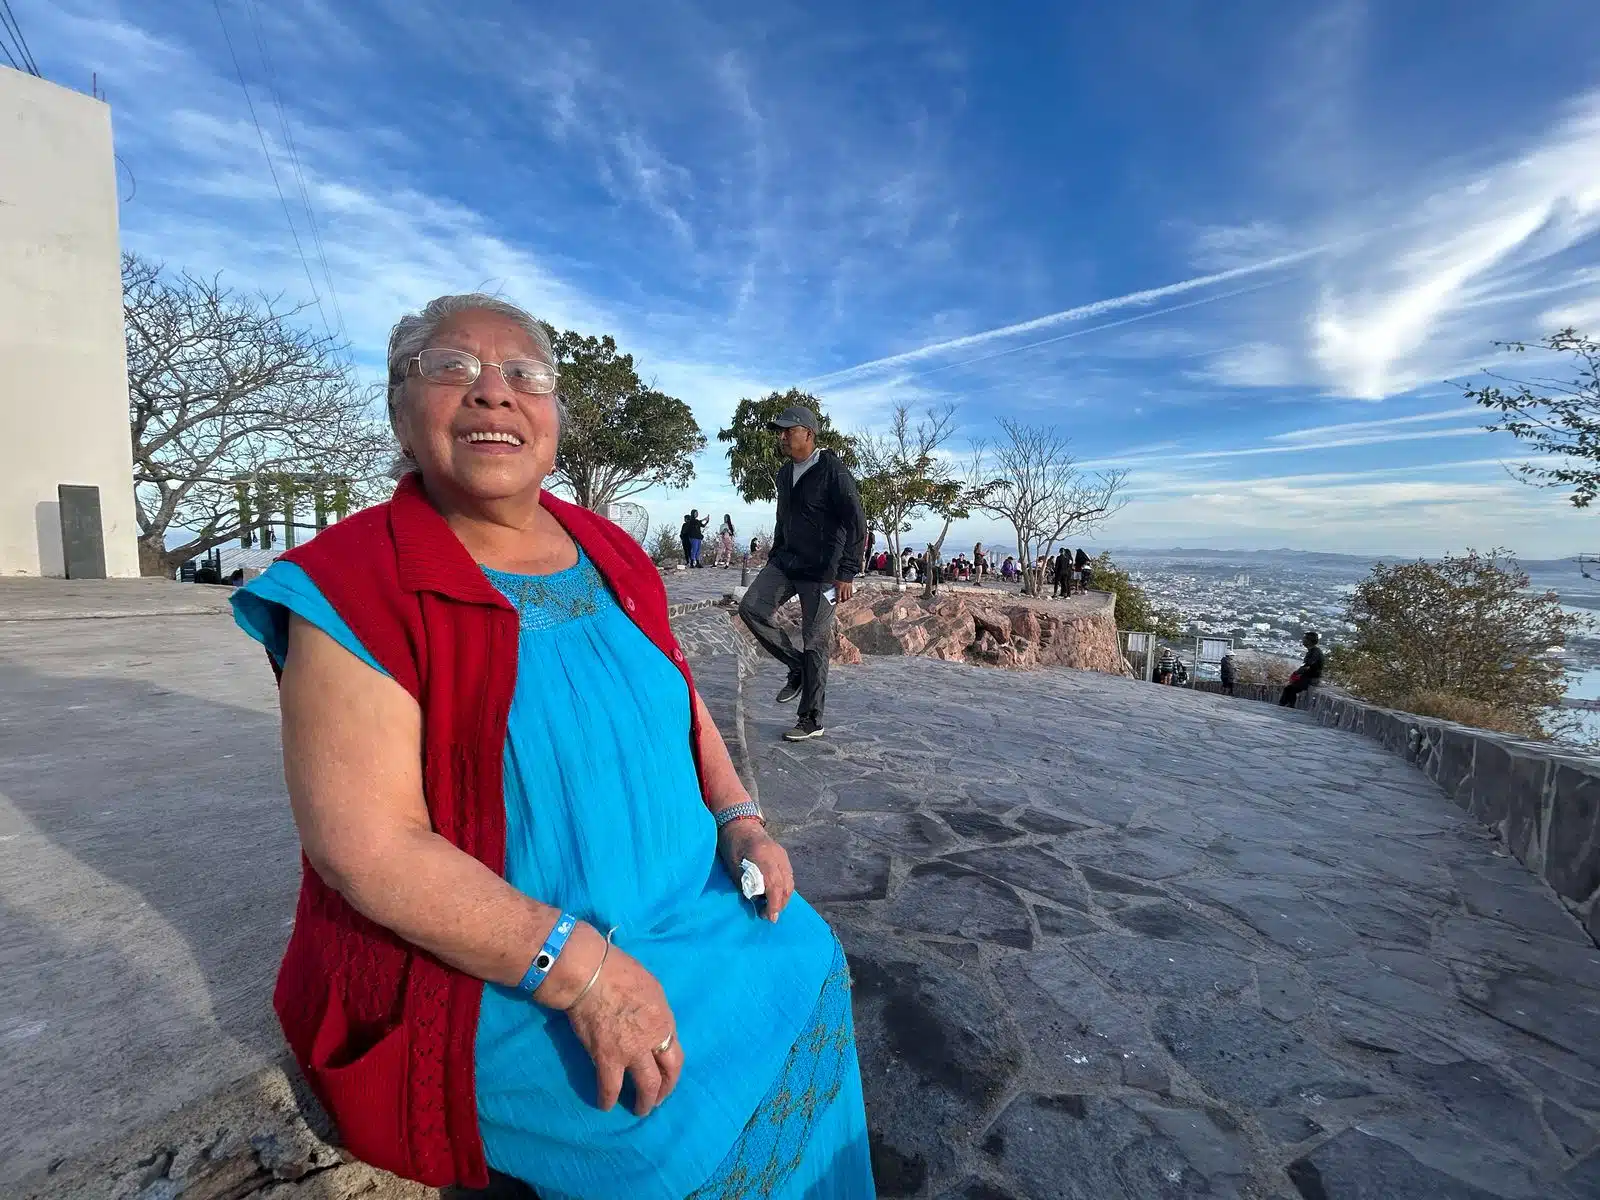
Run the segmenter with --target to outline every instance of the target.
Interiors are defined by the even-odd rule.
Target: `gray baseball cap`
[[[814,413],[807,407],[800,405],[790,405],[769,422],[769,428],[776,430],[797,427],[807,428],[815,434],[818,430],[818,422]]]

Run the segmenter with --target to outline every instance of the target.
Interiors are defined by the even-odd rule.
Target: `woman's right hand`
[[[659,981],[636,960],[613,944],[592,987],[572,1004],[570,997],[577,995],[594,973],[604,949],[603,938],[587,926],[578,927],[587,932],[579,947],[568,947],[537,999],[566,1012],[574,1032],[596,1066],[598,1108],[608,1112],[619,1098],[625,1075],[632,1077],[636,1095],[634,1113],[643,1117],[670,1095],[681,1075],[684,1059],[673,1016]],[[670,1044],[664,1052],[657,1048],[670,1037]]]

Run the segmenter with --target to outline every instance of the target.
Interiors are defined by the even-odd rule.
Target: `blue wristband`
[[[530,998],[545,979],[562,951],[571,933],[578,922],[578,918],[567,912],[561,912],[544,944],[516,988],[519,993]]]
[[[766,823],[755,800],[748,800],[733,805],[719,811],[715,815],[716,824],[719,830],[733,821],[745,817],[751,817]]]

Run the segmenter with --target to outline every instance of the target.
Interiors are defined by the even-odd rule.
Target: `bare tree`
[[[1070,440],[1055,428],[1031,426],[1003,418],[998,421],[1004,436],[993,448],[978,447],[978,475],[991,480],[975,507],[1009,523],[1015,532],[1025,595],[1040,595],[1043,575],[1035,564],[1035,554],[1049,554],[1068,533],[1093,532],[1127,503],[1121,493],[1127,477],[1127,471],[1084,473],[1070,449]]]
[[[901,535],[909,530],[914,516],[937,505],[953,485],[949,466],[936,453],[954,431],[954,407],[949,405],[929,411],[913,425],[908,404],[896,403],[887,433],[860,432],[853,438],[859,463],[858,487],[869,526],[883,530],[889,546],[896,582],[902,582]]]
[[[270,499],[275,480],[311,476],[346,481],[359,500],[370,494],[381,478],[391,443],[386,424],[374,418],[371,402],[359,395],[336,340],[300,327],[297,319],[306,306],[285,306],[277,297],[233,292],[214,278],[168,274],[161,264],[126,253],[122,265],[130,418],[142,573],[171,576],[179,564],[242,535],[261,516],[259,500]],[[169,534],[183,532],[183,543],[168,549]],[[252,517],[247,500],[255,496],[258,510]]]

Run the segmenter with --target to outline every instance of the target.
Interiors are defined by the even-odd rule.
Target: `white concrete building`
[[[122,316],[117,197],[110,110],[103,102],[15,70],[0,66],[0,575],[60,576],[66,573],[58,495],[60,484],[98,488],[106,575],[120,578],[139,574]]]

